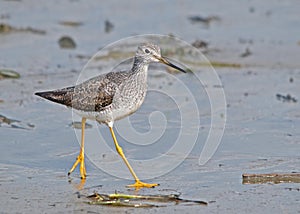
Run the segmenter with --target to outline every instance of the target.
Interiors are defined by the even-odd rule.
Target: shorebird
[[[76,113],[82,117],[81,126],[82,133],[81,138],[81,145],[79,154],[71,169],[69,170],[68,175],[72,173],[79,163],[80,165],[80,174],[82,179],[86,179],[86,171],[84,161],[84,138],[85,124],[87,119],[95,120],[108,126],[115,145],[116,150],[123,160],[135,180],[134,184],[127,186],[132,188],[154,187],[159,184],[153,183],[145,183],[140,180],[135,173],[124,154],[123,150],[119,145],[113,129],[114,122],[132,114],[139,109],[143,102],[147,91],[147,77],[148,67],[151,62],[159,62],[167,65],[185,73],[184,69],[178,67],[167,60],[161,54],[160,48],[156,44],[147,43],[139,45],[136,51],[132,68],[126,71],[111,72],[97,76],[77,85],[56,90],[34,93],[37,95],[46,99],[66,106],[74,109]]]

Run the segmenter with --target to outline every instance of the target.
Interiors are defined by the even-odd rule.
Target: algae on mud
[[[190,200],[179,198],[180,194],[158,195],[134,195],[114,193],[115,194],[103,194],[95,193],[87,197],[88,198],[93,201],[88,202],[88,204],[97,205],[119,206],[122,207],[133,207],[140,208],[153,207],[157,207],[166,206],[168,202],[169,203],[176,203],[174,204],[183,203],[189,203],[190,205],[194,204],[194,205],[198,204],[199,205],[208,205],[208,202],[196,200]]]

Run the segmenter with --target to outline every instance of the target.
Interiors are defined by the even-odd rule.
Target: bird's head
[[[183,72],[186,73],[186,71],[178,67],[167,60],[161,55],[161,51],[158,45],[147,43],[139,46],[137,51],[136,53],[136,57],[147,63],[155,62],[159,62],[167,65],[175,69]]]

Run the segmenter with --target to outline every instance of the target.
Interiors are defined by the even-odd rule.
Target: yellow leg
[[[118,153],[122,158],[135,180],[135,183],[131,185],[126,186],[128,187],[137,188],[141,188],[145,187],[148,188],[152,188],[159,185],[159,184],[154,183],[154,184],[145,183],[140,181],[138,177],[136,175],[129,163],[124,154],[122,149],[119,145],[116,138],[112,127],[109,126],[110,131],[115,144],[116,149]]]
[[[68,175],[70,175],[72,173],[79,163],[80,163],[80,170],[81,178],[84,179],[86,178],[86,171],[84,161],[84,134],[85,128],[86,118],[83,117],[82,120],[81,129],[82,127],[81,143],[81,147],[80,152],[75,163],[73,165],[71,169],[69,170]]]

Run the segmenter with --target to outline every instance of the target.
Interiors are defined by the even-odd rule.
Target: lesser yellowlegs
[[[135,180],[135,183],[128,186],[137,188],[146,187],[153,187],[159,184],[151,184],[140,181],[133,170],[125,156],[122,149],[119,145],[113,130],[114,121],[121,119],[135,112],[143,103],[147,90],[147,75],[148,67],[151,62],[160,62],[172,67],[183,72],[186,71],[171,63],[161,56],[160,48],[156,45],[147,43],[139,46],[136,52],[133,65],[132,70],[106,73],[90,79],[78,85],[52,91],[40,92],[34,94],[54,102],[59,103],[72,108],[82,117],[81,126],[82,130],[81,143],[81,149],[76,161],[73,165],[68,174],[69,176],[80,162],[80,170],[81,178],[85,180],[86,172],[84,162],[84,132],[86,119],[96,120],[97,122],[106,124],[109,128],[117,151],[124,161]]]

